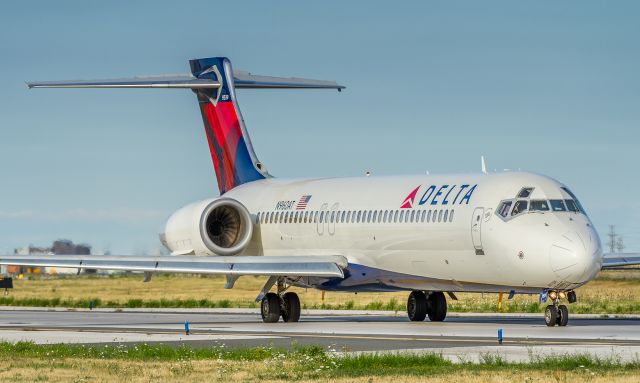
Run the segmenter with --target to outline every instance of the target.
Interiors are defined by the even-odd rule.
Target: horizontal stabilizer
[[[344,269],[348,266],[345,258],[341,256],[196,256],[124,256],[66,255],[23,256],[9,255],[0,257],[0,265],[16,265],[34,267],[60,267],[86,269],[132,271],[178,273],[232,275],[299,276],[330,277],[344,277]]]
[[[640,253],[608,253],[604,255],[602,269],[608,269],[634,265],[640,265]]]
[[[199,79],[189,75],[182,75],[164,76],[159,76],[139,77],[115,79],[93,80],[72,80],[58,81],[36,82],[27,83],[28,88],[126,88],[166,88],[189,89],[215,89],[220,87],[220,83],[209,79]]]
[[[32,82],[26,84],[28,88],[151,88],[200,89],[216,89],[220,87],[220,82],[204,77],[195,77],[189,74],[181,75],[164,75],[126,78],[94,80],[75,80]],[[291,77],[291,78],[254,75],[245,71],[235,71],[234,76],[234,85],[236,89],[334,89],[341,90],[345,88],[334,81],[317,80]]]

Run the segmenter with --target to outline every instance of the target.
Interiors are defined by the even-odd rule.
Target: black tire
[[[261,315],[264,323],[275,323],[279,321],[281,311],[280,306],[280,299],[277,294],[273,293],[267,293],[265,297],[262,299],[261,306]]]
[[[412,291],[408,298],[407,305],[407,312],[408,316],[411,321],[422,321],[426,318],[427,312],[427,299],[425,293],[421,291]]]
[[[283,295],[282,300],[281,315],[284,322],[298,322],[300,317],[301,310],[299,297],[296,293],[292,292],[288,292]]]
[[[561,304],[558,308],[558,314],[557,325],[563,327],[567,325],[568,323],[569,318],[569,314],[567,306]]]
[[[558,310],[555,306],[551,305],[548,305],[545,310],[545,322],[548,327],[552,327],[556,325],[558,321]]]
[[[447,311],[447,304],[446,299],[443,292],[433,292],[428,295],[427,301],[427,311],[430,321],[435,322],[439,322],[443,321],[446,317]]]

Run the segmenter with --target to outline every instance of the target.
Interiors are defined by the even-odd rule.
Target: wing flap
[[[158,257],[132,256],[84,256],[70,255],[32,256],[0,256],[0,265],[15,265],[37,267],[61,267],[108,270],[205,274],[232,275],[307,276],[324,277],[344,277],[344,270],[347,266],[347,259],[341,256],[216,256],[212,257],[196,256],[162,256]]]

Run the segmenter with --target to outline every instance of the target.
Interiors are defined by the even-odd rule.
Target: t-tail
[[[334,89],[341,90],[345,88],[335,82],[297,78],[286,78],[254,75],[243,71],[233,72],[230,60],[224,57],[215,57],[190,60],[191,75],[174,75],[142,77],[102,80],[83,80],[27,83],[28,88],[157,88],[190,89],[196,94],[204,124],[206,136],[221,194],[245,183],[271,177],[265,167],[258,159],[254,151],[238,105],[235,90],[244,88],[261,89]]]

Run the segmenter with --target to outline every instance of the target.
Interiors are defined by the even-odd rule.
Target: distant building
[[[53,255],[57,254],[76,255],[91,255],[91,246],[86,244],[75,244],[70,240],[60,239],[53,242],[52,247],[36,247],[31,245],[27,247],[14,249],[14,254],[19,255]],[[11,274],[21,274],[28,273],[39,274],[43,273],[56,274],[73,274],[77,273],[78,268],[60,268],[50,267],[46,268],[38,267],[12,266],[6,266],[6,273]],[[83,269],[86,273],[95,273],[95,270]]]

